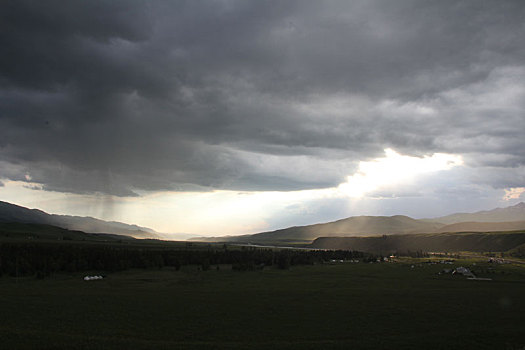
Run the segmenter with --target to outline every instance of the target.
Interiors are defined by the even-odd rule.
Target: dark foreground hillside
[[[48,226],[20,224],[0,226],[0,316],[1,349],[321,349],[523,349],[525,342],[523,331],[525,272],[523,265],[489,263],[487,259],[447,261],[405,258],[390,262],[381,262],[377,255],[348,250],[274,249],[203,243],[126,239],[119,236],[95,235]],[[499,241],[503,250],[512,237],[518,243],[524,233],[491,235],[493,249]],[[481,280],[468,280],[463,276],[450,274],[450,270],[460,266],[469,267]],[[104,275],[103,279],[84,281],[85,275]]]
[[[523,297],[525,278],[523,268],[503,264],[493,266],[481,261],[456,261],[454,265],[426,264],[424,259],[395,263],[342,263],[295,267],[289,270],[267,269],[256,271],[234,271],[222,265],[220,270],[200,271],[195,267],[187,266],[178,271],[172,269],[152,270],[132,270],[110,274],[103,280],[84,282],[81,274],[65,274],[42,280],[0,278],[1,304],[0,338],[4,349],[343,349],[521,349],[525,346],[524,323],[525,301]],[[462,276],[437,275],[444,267],[451,268],[458,266],[474,267],[479,276],[492,278],[492,281],[471,281]]]

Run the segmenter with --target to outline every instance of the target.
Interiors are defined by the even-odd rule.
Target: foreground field
[[[451,349],[521,349],[525,346],[524,323],[525,268],[519,266],[490,264],[470,261],[456,261],[455,265],[471,266],[493,281],[471,281],[462,276],[438,275],[439,271],[452,265],[429,265],[415,260],[396,263],[370,264],[354,264],[348,263],[295,267],[287,271],[274,269],[246,272],[231,271],[225,265],[219,270],[201,271],[188,266],[180,270],[134,270],[112,274],[102,281],[83,282],[82,275],[59,275],[45,280],[0,278],[1,313],[0,335],[3,349],[243,349]]]

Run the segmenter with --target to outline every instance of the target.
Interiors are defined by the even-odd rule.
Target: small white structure
[[[98,275],[94,275],[96,276],[86,276],[84,277],[84,281],[100,280],[104,278],[105,277]]]
[[[344,261],[345,260],[333,259],[329,261],[331,262],[329,263],[343,263]]]

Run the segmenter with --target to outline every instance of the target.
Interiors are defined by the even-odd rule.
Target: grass
[[[153,271],[137,270],[112,274],[102,281],[83,282],[82,275],[58,275],[46,280],[1,278],[0,333],[3,348],[10,349],[245,349],[460,349],[521,349],[525,346],[524,315],[525,268],[521,266],[507,265],[491,265],[475,260],[456,261],[455,266],[470,266],[483,272],[482,277],[491,277],[494,281],[468,281],[463,276],[437,275],[440,270],[453,265],[429,265],[422,260],[412,259],[394,263],[372,264],[342,264],[295,267],[287,271],[272,269],[249,272],[236,272],[223,265],[220,270],[200,271],[192,267],[185,267],[180,271],[166,269]]]

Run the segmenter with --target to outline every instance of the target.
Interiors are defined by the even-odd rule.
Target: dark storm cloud
[[[413,155],[443,152],[466,154],[472,166],[518,169],[507,184],[518,183],[523,177],[525,115],[525,43],[525,5],[519,1],[451,1],[431,2],[409,1],[306,2],[188,1],[171,2],[121,1],[3,1],[0,6],[0,161],[2,165],[0,177],[41,183],[45,189],[69,192],[101,192],[126,196],[138,190],[207,190],[220,188],[246,190],[286,190],[335,186],[355,169],[357,161],[380,156],[386,146]],[[492,181],[492,172],[482,181],[504,187],[508,185]]]

